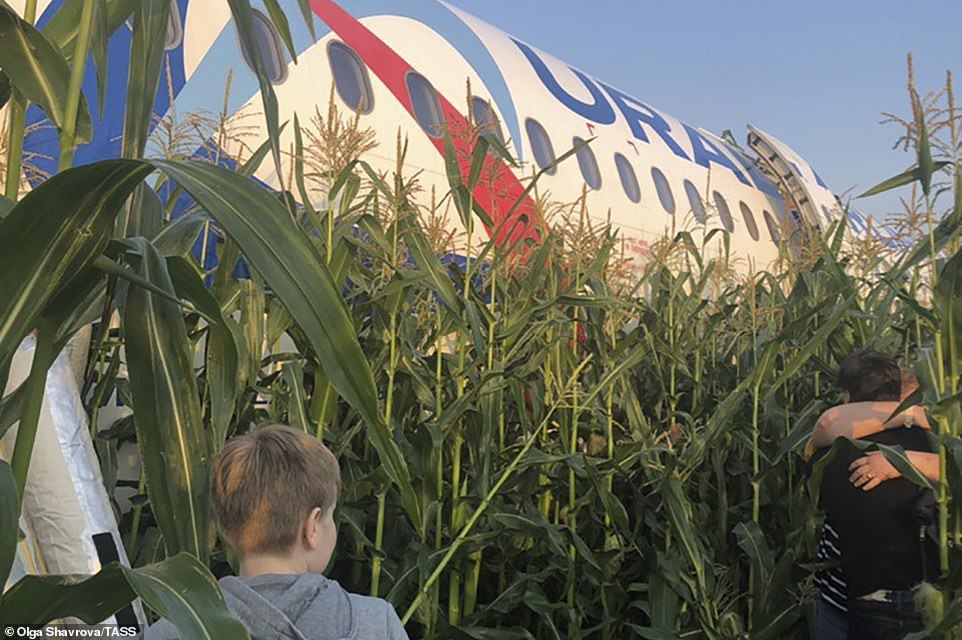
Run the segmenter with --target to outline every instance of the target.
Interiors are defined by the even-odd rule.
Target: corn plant
[[[847,247],[843,224],[821,233],[807,228],[805,250],[769,272],[755,272],[700,247],[684,229],[656,243],[655,256],[627,281],[618,237],[590,217],[584,203],[546,203],[535,175],[525,182],[547,220],[540,244],[515,247],[475,241],[474,229],[490,222],[472,199],[489,153],[511,160],[481,129],[448,133],[468,137],[469,158],[447,157],[449,192],[425,194],[405,164],[406,141],[397,139],[393,172],[377,173],[362,160],[375,142],[358,117],[330,110],[292,121],[293,147],[281,150],[274,92],[260,73],[268,139],[256,149],[245,146],[242,123],[207,114],[177,114],[153,129],[170,157],[144,160],[154,95],[163,89],[163,52],[157,48],[168,2],[74,1],[78,25],[54,20],[43,34],[32,27],[34,2],[21,20],[0,6],[0,43],[0,68],[8,71],[15,98],[8,127],[6,200],[0,201],[0,290],[9,304],[0,313],[0,373],[25,335],[36,330],[35,363],[26,385],[0,400],[0,431],[19,422],[14,460],[0,465],[0,577],[9,571],[45,372],[63,345],[94,317],[83,391],[93,426],[106,398],[120,393],[135,412],[96,434],[101,467],[112,488],[118,448],[135,441],[143,463],[133,507],[119,519],[133,570],[112,566],[77,586],[61,578],[28,578],[0,598],[0,619],[14,610],[40,623],[69,613],[100,620],[137,596],[188,634],[243,638],[211,579],[230,571],[234,553],[211,531],[205,482],[209,461],[228,438],[271,422],[287,422],[327,442],[342,462],[344,493],[337,515],[341,536],[330,574],[351,590],[388,598],[416,638],[807,638],[813,599],[810,571],[817,531],[814,501],[799,458],[814,419],[837,398],[830,385],[837,362],[862,346],[900,354],[923,374],[923,397],[938,425],[943,461],[940,500],[944,606],[935,634],[962,620],[956,555],[962,524],[953,497],[962,468],[958,438],[959,221],[962,217],[958,122],[950,81],[937,98],[921,100],[912,87],[913,118],[903,120],[918,166],[878,188],[916,182],[922,197],[907,237],[918,241],[891,263],[866,260],[878,247]],[[102,41],[133,12],[134,40],[122,159],[71,168],[71,151],[82,141],[87,107],[76,87],[88,54],[100,66]],[[21,197],[22,107],[29,99],[44,108],[61,135],[60,172]],[[199,125],[214,152],[205,162],[181,160],[177,116]],[[273,193],[248,180],[269,156],[283,184]],[[192,612],[164,606],[163,589],[186,589],[198,596]],[[229,1],[242,38],[251,41],[249,4]],[[68,592],[70,606],[44,608],[36,604]],[[36,78],[14,62],[27,54],[36,58]],[[445,230],[459,219],[468,234],[452,238]]]

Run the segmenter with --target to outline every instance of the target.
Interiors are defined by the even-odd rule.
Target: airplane
[[[629,256],[642,266],[653,242],[672,230],[685,229],[699,236],[714,228],[726,230],[734,256],[751,257],[757,268],[766,269],[801,222],[824,227],[847,213],[815,170],[786,144],[751,126],[746,151],[703,129],[688,124],[445,3],[433,0],[378,2],[372,0],[312,1],[313,37],[293,0],[280,3],[287,14],[298,62],[294,65],[263,3],[253,2],[254,25],[263,59],[277,95],[282,123],[299,114],[301,124],[326,106],[332,85],[342,111],[360,113],[360,126],[374,130],[380,144],[363,157],[380,171],[394,168],[394,142],[399,128],[408,140],[407,168],[419,173],[426,192],[448,190],[443,159],[445,134],[475,124],[504,143],[520,167],[501,166],[512,185],[477,199],[495,220],[512,206],[520,182],[537,170],[548,169],[540,182],[557,202],[574,202],[586,189],[588,214],[617,231]],[[242,48],[227,3],[171,0],[164,67],[154,111],[157,117],[224,111],[228,116],[259,111],[260,97],[250,57]],[[119,155],[131,30],[121,28],[110,41],[108,93],[103,118],[95,119],[94,141],[78,149],[76,164]],[[45,115],[34,106],[27,123],[36,127],[24,145],[41,175],[53,172],[58,142],[54,130],[41,127]],[[272,163],[264,163],[256,177],[270,187],[280,186]],[[863,214],[850,208],[846,217],[855,234],[868,231]],[[63,4],[63,0],[41,2],[39,27]],[[259,118],[244,123],[253,142],[267,135]],[[515,214],[533,228],[540,221],[528,205]],[[560,154],[581,144],[574,158],[555,166],[550,165]],[[91,105],[96,103],[92,69],[84,85]],[[282,147],[289,148],[294,134],[285,130]],[[225,158],[236,154],[236,147],[223,150]],[[188,153],[211,153],[199,145]],[[155,143],[147,152],[163,153]],[[461,225],[452,215],[450,225]]]
[[[476,128],[500,141],[516,162],[491,153],[474,196],[495,226],[480,226],[472,231],[480,239],[492,236],[499,242],[539,239],[545,227],[533,198],[524,194],[525,181],[543,171],[539,184],[555,201],[574,202],[583,196],[596,225],[610,225],[638,271],[658,240],[683,228],[718,252],[726,235],[733,258],[760,270],[769,267],[783,250],[795,248],[803,225],[823,227],[842,219],[856,237],[871,232],[864,215],[842,203],[810,165],[787,144],[751,125],[744,150],[729,140],[683,121],[458,9],[454,0],[311,0],[313,35],[294,0],[279,0],[288,18],[297,61],[292,61],[263,1],[252,1],[256,41],[278,100],[280,121],[308,122],[316,112],[325,113],[332,94],[341,112],[357,115],[361,127],[374,131],[378,145],[361,156],[377,171],[393,171],[398,130],[407,139],[407,171],[418,174],[425,194],[449,190],[444,151],[451,143],[464,170]],[[227,2],[171,0],[164,61],[154,111],[158,123],[201,112],[239,118],[261,111],[260,91],[249,53],[242,47]],[[15,575],[42,570],[44,555],[76,553],[70,572],[92,573],[103,562],[124,556],[103,485],[93,482],[76,500],[92,539],[82,546],[44,540],[58,530],[75,536],[76,528],[43,521],[25,507],[30,535],[21,547]],[[119,29],[109,41],[109,79],[102,115],[98,114],[95,74],[88,68],[83,87],[94,123],[92,141],[77,148],[75,165],[120,156],[131,34],[129,25]],[[57,135],[40,109],[30,107],[25,150],[38,175],[53,173],[58,152]],[[48,396],[72,406],[75,414],[66,429],[89,442],[82,447],[93,456],[76,390],[63,370],[48,383]],[[243,119],[247,145],[258,146],[268,136],[262,117]],[[279,188],[289,166],[278,176],[272,163],[264,162],[254,177],[270,188]],[[38,0],[39,28],[64,5],[65,0]],[[77,487],[83,474],[100,473],[94,457],[85,464],[66,465]],[[213,140],[207,138],[180,152],[210,159]],[[107,533],[116,544],[105,556],[92,542],[96,533]],[[228,159],[238,154],[240,142],[233,140],[213,152]],[[147,154],[164,154],[163,136],[153,136]],[[467,235],[457,214],[446,222],[458,237]],[[292,126],[282,132],[282,149],[293,145]],[[26,374],[26,360],[15,367],[11,382]],[[575,156],[555,165],[557,158],[574,147]],[[8,0],[21,15],[26,0]],[[322,204],[327,194],[310,192]]]

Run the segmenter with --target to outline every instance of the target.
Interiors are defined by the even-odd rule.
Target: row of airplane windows
[[[551,141],[544,127],[536,120],[529,118],[524,123],[536,164],[550,174],[555,174],[554,162],[556,158]],[[572,143],[582,176],[588,186],[598,191],[603,183],[596,156],[583,139],[574,136]],[[635,169],[625,155],[615,152],[614,163],[625,194],[630,201],[637,204],[641,201],[641,189]],[[650,172],[660,204],[666,213],[674,215],[677,208],[673,191],[667,177],[658,167],[652,166]],[[699,223],[706,224],[707,216],[705,204],[697,187],[688,179],[682,183],[690,206],[690,212]],[[723,226],[729,232],[734,232],[734,222],[728,202],[720,192],[716,190],[712,192],[712,199]],[[743,201],[739,201],[739,208],[750,236],[756,241],[760,240],[759,230],[752,209]],[[771,238],[776,244],[780,242],[781,236],[777,222],[769,211],[763,210],[763,216]]]
[[[356,53],[342,42],[332,41],[328,47],[328,58],[335,81],[336,91],[345,104],[363,114],[370,114],[374,107],[374,96],[366,67]],[[281,84],[287,77],[287,61],[282,41],[268,16],[253,8],[253,24],[257,44],[272,84]],[[413,73],[408,76],[407,85],[417,121],[428,135],[435,137],[443,136],[443,124],[440,106],[434,89],[428,80],[419,74]],[[549,175],[557,173],[553,163],[556,157],[549,136],[540,123],[529,117],[525,126],[536,164]],[[500,124],[489,102],[474,95],[471,99],[472,120],[482,128],[482,132],[494,136],[502,145],[505,141]],[[594,152],[579,138],[573,138],[573,145],[582,145],[576,155],[580,170],[587,185],[596,190],[601,188],[602,178]],[[641,201],[641,192],[637,176],[629,160],[623,154],[615,153],[614,163],[626,196],[633,204]],[[659,168],[651,167],[651,176],[661,205],[668,214],[675,214],[675,199],[667,179]],[[179,45],[184,36],[176,1],[172,0],[165,48],[169,50]],[[696,186],[686,179],[683,184],[692,215],[703,224],[706,219],[705,205]],[[716,190],[711,196],[724,228],[731,232],[734,227],[728,202]],[[758,241],[758,229],[752,210],[743,202],[738,202],[749,236]],[[846,220],[857,233],[866,233],[870,230],[858,211],[850,210]],[[769,211],[763,210],[762,214],[772,240],[777,243],[781,237],[779,225]],[[253,63],[248,51],[242,48],[244,61],[253,69]],[[827,222],[833,222],[833,215],[823,205],[822,212]],[[883,240],[892,240],[880,234]]]
[[[337,94],[347,106],[363,114],[370,114],[374,108],[374,95],[366,66],[354,50],[342,42],[334,40],[326,48]],[[416,73],[409,73],[406,82],[416,121],[430,137],[443,136],[444,125],[442,111],[435,89],[425,77]],[[276,84],[287,78],[283,46],[269,19],[254,9],[254,24],[257,41],[271,81]],[[536,165],[550,176],[556,173],[556,155],[548,133],[536,119],[526,118],[525,127]],[[581,174],[590,189],[601,190],[602,176],[595,153],[583,139],[574,136],[572,143]],[[491,135],[503,144],[505,140],[500,123],[489,102],[478,96],[472,96],[470,101],[471,117],[484,134]],[[622,153],[614,153],[614,163],[626,197],[633,203],[639,203],[642,197],[640,185],[634,167]],[[660,204],[666,213],[674,215],[677,208],[672,188],[665,174],[657,167],[652,166],[650,173]],[[683,184],[693,217],[703,225],[707,220],[706,203],[693,183],[686,179]],[[733,233],[735,225],[728,202],[721,193],[713,190],[712,199],[723,227]],[[739,208],[750,237],[756,241],[761,240],[753,212],[745,202],[739,201]],[[772,242],[779,243],[781,238],[779,226],[770,212],[765,209],[762,213]],[[249,54],[244,50],[244,58],[249,67],[253,67]]]

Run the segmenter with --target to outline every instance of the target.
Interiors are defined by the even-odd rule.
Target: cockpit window
[[[581,145],[576,152],[576,157],[583,177],[586,183],[591,189],[598,190],[601,188],[602,180],[595,155],[588,144],[581,138],[575,137],[572,142],[574,146]]]
[[[552,165],[556,161],[556,156],[550,139],[547,133],[541,124],[532,118],[528,118],[525,122],[525,127],[526,131],[535,161],[539,169],[545,170],[545,174],[552,175],[556,174],[556,166]]]
[[[651,172],[652,179],[654,183],[659,200],[665,211],[670,214],[674,214],[676,209],[676,205],[670,185],[666,177],[662,171],[656,167],[652,167]]]
[[[335,88],[339,96],[352,111],[358,111],[363,114],[370,114],[373,109],[373,94],[367,70],[357,54],[347,45],[338,41],[331,41],[328,46],[328,58],[334,79]]]
[[[615,164],[625,193],[632,202],[637,203],[641,201],[641,194],[639,185],[635,171],[630,162],[624,155],[617,153],[614,156]]]

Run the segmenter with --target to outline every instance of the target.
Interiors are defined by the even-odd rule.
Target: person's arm
[[[891,400],[883,402],[858,402],[839,405],[826,410],[819,418],[813,430],[812,439],[813,445],[817,448],[830,446],[838,437],[861,438],[887,429],[905,426],[909,424],[928,429],[929,425],[923,407],[914,406],[888,420],[889,416],[897,409],[900,403]]]
[[[849,479],[854,486],[859,487],[866,491],[871,490],[883,482],[895,478],[901,477],[901,473],[890,463],[880,451],[873,451],[855,460],[849,468],[852,472]],[[913,465],[928,479],[935,481],[940,479],[939,453],[935,453],[915,451],[905,451],[906,456]]]

